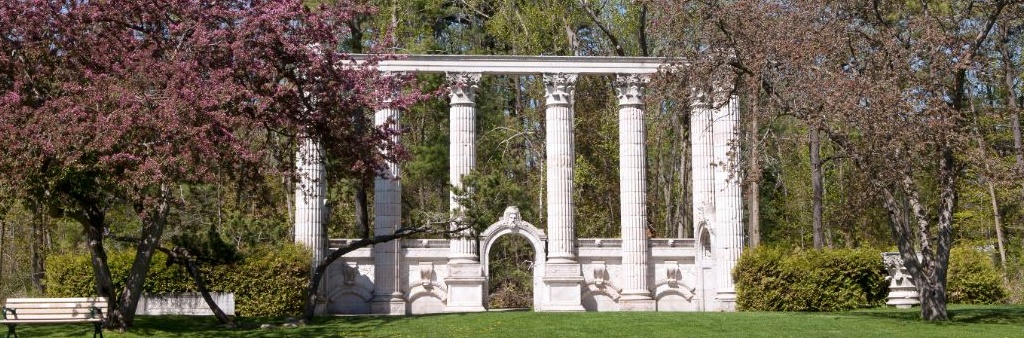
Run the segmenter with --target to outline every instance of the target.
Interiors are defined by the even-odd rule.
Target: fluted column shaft
[[[449,171],[450,183],[452,187],[462,187],[462,177],[470,173],[476,164],[476,119],[475,92],[481,76],[481,73],[456,73],[446,75],[450,86],[450,160]],[[450,253],[449,258],[451,263],[466,263],[479,261],[476,243],[470,236],[473,232],[469,229],[465,229],[450,241]],[[455,191],[452,191],[450,197],[450,212],[457,220],[461,220],[463,209],[456,198]],[[460,226],[458,221],[451,224],[452,230]]]
[[[556,263],[570,263],[576,261],[573,191],[574,144],[573,125],[573,97],[577,74],[544,74],[546,105],[545,115],[546,141],[546,165],[547,219],[549,235],[548,261]]]
[[[647,274],[649,249],[646,228],[647,223],[646,206],[645,126],[644,121],[643,92],[648,78],[642,75],[617,75],[616,86],[619,103],[619,120],[620,194],[623,279],[623,297],[650,299],[650,295]]]
[[[401,219],[401,185],[399,179],[399,166],[395,163],[388,163],[387,169],[374,180],[374,235],[387,235],[392,234],[400,227]],[[373,254],[375,268],[374,293],[374,302],[400,301],[402,297],[400,282],[400,240],[396,240],[374,245]],[[391,122],[393,128],[398,129],[399,110],[392,108],[380,108],[375,113],[375,126],[381,126]],[[398,313],[392,308],[391,314],[404,314],[404,310]],[[393,142],[399,141],[397,134]]]
[[[296,170],[298,181],[295,190],[294,239],[295,243],[305,246],[312,251],[312,266],[314,267],[324,258],[326,251],[326,238],[324,234],[324,226],[326,215],[326,180],[323,148],[317,140],[307,137],[299,137],[298,142],[298,149],[296,153]]]
[[[713,147],[712,113],[710,103],[705,101],[706,97],[698,95],[692,107],[690,126],[690,139],[692,150],[691,170],[692,176],[692,211],[695,234],[700,239],[702,229],[706,228],[710,232],[714,231],[712,223],[714,216],[714,172],[712,167]],[[701,258],[704,254],[699,254],[697,258]]]
[[[715,223],[716,231],[713,242],[715,253],[716,267],[718,271],[717,282],[720,294],[729,294],[730,299],[734,299],[734,284],[731,273],[743,249],[742,200],[740,182],[741,178],[736,156],[732,154],[738,138],[737,124],[739,117],[738,99],[733,96],[728,98],[728,102],[715,110],[714,122],[714,161],[720,165],[715,166],[714,185]]]

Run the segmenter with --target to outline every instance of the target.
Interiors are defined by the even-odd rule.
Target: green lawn
[[[918,310],[873,309],[839,313],[774,313],[752,312],[726,313],[565,313],[501,312],[461,314],[445,314],[403,317],[355,316],[320,318],[311,325],[294,328],[258,329],[261,323],[282,323],[271,320],[241,319],[241,328],[225,329],[217,326],[212,317],[185,317],[171,316],[139,317],[135,327],[126,333],[104,332],[106,337],[307,337],[613,337],[864,337],[881,338],[904,337],[1024,337],[1024,306],[952,306],[953,322],[936,324],[917,321]],[[44,337],[91,336],[91,325],[54,325],[50,326],[24,326],[17,328],[21,337]]]

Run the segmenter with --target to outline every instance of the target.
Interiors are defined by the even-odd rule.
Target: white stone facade
[[[403,59],[383,61],[379,66],[382,71],[447,73],[450,91],[450,183],[455,186],[475,167],[476,117],[475,89],[481,77],[490,74],[531,74],[543,76],[546,90],[546,229],[539,229],[521,217],[514,205],[507,209],[501,220],[474,237],[468,232],[447,239],[421,239],[396,241],[354,251],[331,265],[324,284],[325,313],[421,314],[426,313],[486,311],[488,254],[495,240],[508,234],[527,237],[536,254],[533,267],[534,311],[734,311],[735,292],[730,272],[743,248],[742,202],[735,156],[731,156],[737,139],[738,98],[698,94],[691,118],[691,143],[693,147],[693,210],[696,238],[665,239],[647,238],[644,91],[651,73],[657,72],[665,60],[650,58],[469,56],[409,56]],[[574,227],[575,210],[572,198],[574,161],[573,110],[576,78],[591,75],[614,75],[619,104],[619,130],[621,239],[576,238]],[[307,199],[320,193],[297,189],[296,241],[314,249],[314,259],[324,256],[327,251],[351,240],[331,240],[329,248],[323,249],[323,201]],[[401,184],[397,165],[392,164],[387,172],[375,181],[374,233],[392,233],[401,225]],[[300,186],[319,187],[322,169],[300,160],[303,170],[313,174],[300,176]],[[399,122],[399,111],[383,107],[377,114],[376,123]],[[316,143],[303,142],[298,155],[315,153]],[[457,218],[462,209],[452,197],[449,211]]]

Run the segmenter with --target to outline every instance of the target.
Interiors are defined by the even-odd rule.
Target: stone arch
[[[517,207],[508,206],[499,221],[491,225],[479,235],[479,240],[480,250],[479,250],[482,268],[485,278],[489,279],[489,270],[490,250],[497,239],[505,235],[514,234],[527,238],[534,250],[535,254],[533,268],[533,302],[534,310],[541,310],[541,299],[546,258],[547,250],[545,233],[530,223],[523,220]]]

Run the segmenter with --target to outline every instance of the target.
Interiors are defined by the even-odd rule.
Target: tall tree
[[[348,38],[347,19],[370,9],[356,2],[339,1],[312,11],[300,1],[223,1],[204,3],[170,0],[147,3],[123,2],[73,2],[36,0],[0,3],[0,113],[0,170],[5,184],[18,188],[25,196],[45,196],[50,211],[76,219],[86,231],[99,293],[110,300],[109,326],[130,327],[154,249],[159,243],[174,203],[169,190],[172,184],[216,182],[218,171],[252,176],[280,169],[261,167],[260,160],[273,134],[312,136],[322,141],[333,171],[339,175],[360,178],[376,174],[387,161],[398,161],[404,154],[390,137],[399,131],[391,127],[355,129],[357,117],[379,104],[377,92],[400,92],[400,79],[384,77],[373,67],[377,57],[356,62],[339,49]],[[129,205],[141,224],[135,256],[125,287],[118,293],[114,288],[103,242],[108,233],[120,231],[106,216],[114,205]],[[397,96],[391,104],[403,106],[422,97],[415,92]]]
[[[692,73],[707,83],[735,80],[749,85],[734,88],[751,88],[768,93],[777,108],[806,121],[821,120],[821,131],[848,155],[859,169],[867,172],[875,195],[887,211],[894,240],[921,292],[922,317],[927,320],[946,320],[946,280],[959,178],[966,163],[957,157],[967,155],[969,135],[969,113],[965,89],[968,84],[967,72],[974,68],[996,22],[1003,18],[1006,1],[978,3],[973,1],[893,3],[863,1],[852,3],[817,0],[776,2],[751,0],[730,2],[655,2],[663,13],[693,13],[689,15],[662,16],[664,33],[675,40],[693,39],[695,45],[675,49],[695,63]]]

